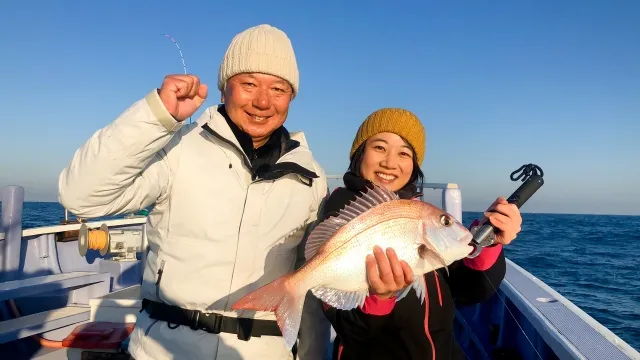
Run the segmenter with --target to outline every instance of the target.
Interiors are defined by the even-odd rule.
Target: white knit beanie
[[[298,94],[299,76],[295,54],[291,43],[285,32],[266,24],[262,24],[245,30],[234,37],[226,51],[219,69],[218,82],[218,87],[221,92],[227,80],[234,75],[241,73],[257,72],[277,76],[289,82],[293,88],[294,94]]]

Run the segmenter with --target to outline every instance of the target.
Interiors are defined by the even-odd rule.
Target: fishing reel
[[[103,223],[100,228],[90,229],[84,222],[80,228],[78,234],[78,251],[81,256],[86,256],[88,250],[98,250],[101,256],[110,255],[110,259],[115,261],[120,260],[136,260],[136,253],[140,251],[143,238],[142,230],[121,229],[117,230],[109,229],[107,225]]]
[[[507,203],[514,204],[519,208],[544,184],[543,173],[542,169],[538,166],[534,164],[526,164],[511,173],[511,181],[517,181],[522,179],[523,183],[507,200]],[[466,257],[470,258],[474,258],[479,255],[483,248],[495,245],[495,233],[496,229],[487,219],[486,223],[475,226],[469,229],[473,236],[472,241],[470,245],[474,246],[473,252]],[[521,172],[517,177],[513,177],[520,172]]]
[[[85,222],[81,224],[78,235],[78,250],[81,256],[85,257],[88,249],[94,250],[98,250],[102,256],[106,255],[110,247],[110,234],[107,225],[103,223],[99,229],[89,229]]]

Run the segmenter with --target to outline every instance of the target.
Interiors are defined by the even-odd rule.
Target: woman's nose
[[[397,160],[395,156],[390,154],[387,154],[389,155],[385,156],[381,163],[381,166],[391,169],[395,169],[397,165]]]

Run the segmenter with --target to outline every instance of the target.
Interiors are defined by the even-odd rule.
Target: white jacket
[[[225,120],[214,107],[206,109],[199,119],[190,125],[178,122],[168,113],[155,90],[121,114],[113,123],[98,131],[78,150],[59,178],[59,199],[62,205],[77,216],[88,218],[128,213],[153,205],[147,222],[148,247],[141,289],[142,297],[184,308],[259,319],[275,319],[272,313],[234,312],[230,308],[240,297],[294,269],[296,250],[308,225],[315,220],[319,207],[327,192],[325,173],[312,156],[303,133],[291,133],[291,138],[301,144],[283,156],[278,162],[292,162],[319,176],[311,180],[293,173],[274,180],[252,180],[246,156]],[[170,330],[165,322],[157,322],[142,312],[138,317],[129,348],[134,359],[289,359],[291,353],[284,345],[281,337],[253,337],[248,341],[240,341],[235,334],[221,333],[217,335],[183,326]],[[305,344],[322,348],[326,339],[319,335],[319,344]],[[311,334],[302,323],[300,333]]]

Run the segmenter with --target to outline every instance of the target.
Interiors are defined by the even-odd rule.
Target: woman
[[[411,284],[413,273],[406,262],[399,261],[393,249],[386,249],[386,253],[378,247],[367,258],[366,262],[370,293],[363,306],[350,310],[339,310],[324,304],[325,314],[338,334],[333,358],[342,360],[357,359],[464,359],[464,355],[454,338],[453,327],[455,312],[455,304],[471,304],[482,301],[490,297],[503,279],[505,272],[505,261],[501,246],[512,241],[520,230],[521,218],[518,208],[509,204],[502,198],[498,198],[484,216],[500,230],[495,234],[498,245],[484,249],[477,258],[460,260],[450,265],[448,275],[443,269],[425,274],[427,288],[426,301],[422,304],[413,289],[402,299],[396,302],[394,294]],[[414,183],[423,181],[423,174],[420,168],[425,153],[425,132],[420,120],[412,113],[404,109],[386,108],[373,112],[361,125],[354,139],[350,155],[351,162],[348,171],[343,178],[345,186],[337,189],[328,198],[320,220],[333,216],[355,198],[362,191],[373,183],[395,192],[403,199],[414,199],[420,196]]]

